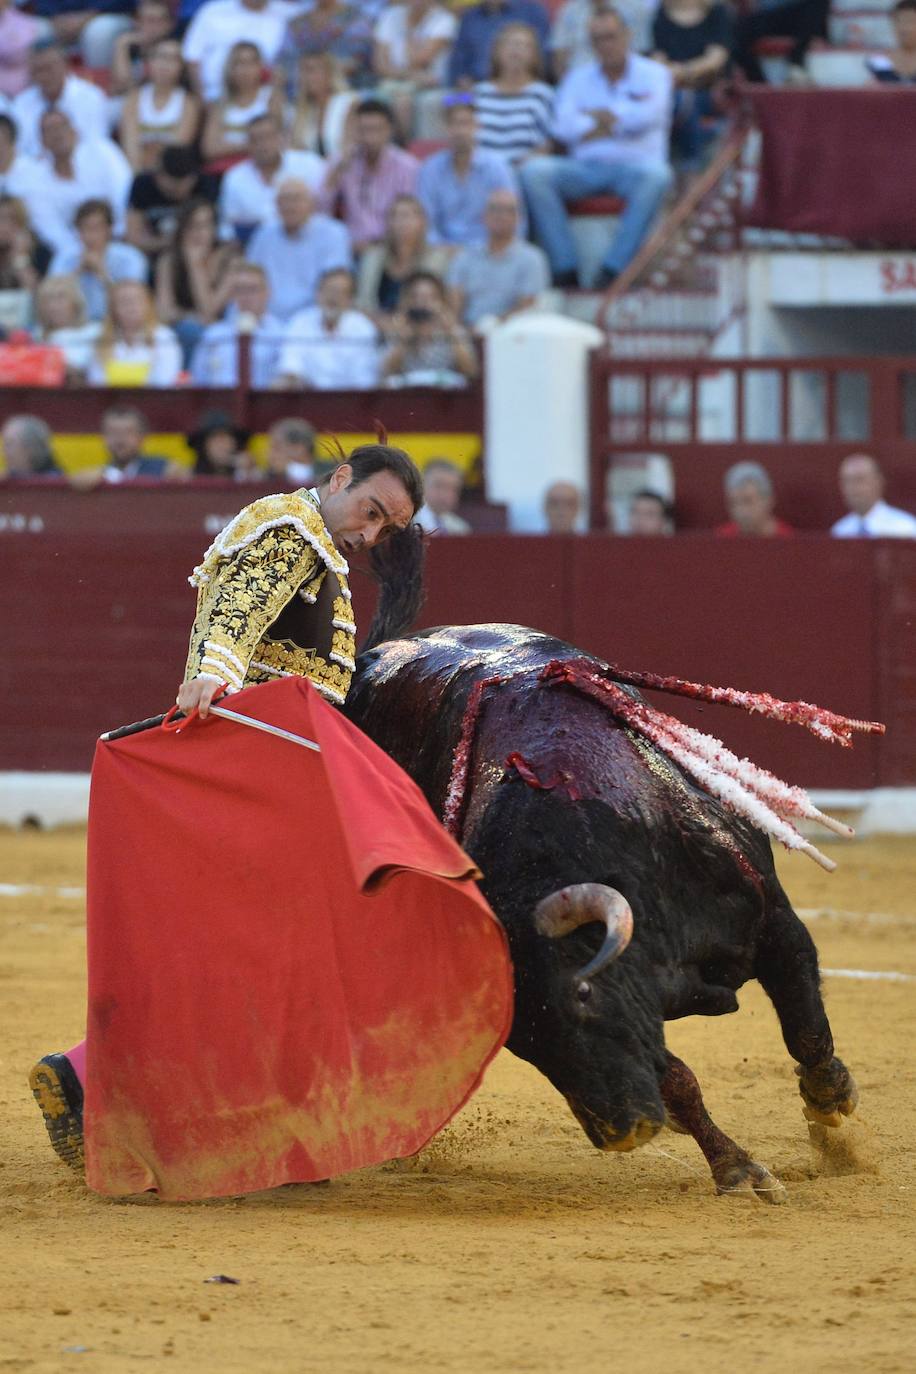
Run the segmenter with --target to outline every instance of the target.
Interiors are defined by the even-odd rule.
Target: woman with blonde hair
[[[533,155],[548,153],[551,149],[554,91],[540,78],[542,67],[538,38],[534,28],[522,23],[508,23],[498,32],[491,49],[491,79],[474,86],[474,101],[478,122],[478,147],[499,153],[515,165]]]
[[[281,94],[265,78],[264,59],[256,43],[243,40],[232,44],[224,64],[222,94],[219,100],[207,104],[201,143],[201,154],[206,163],[225,163],[240,159],[246,152],[249,124],[255,118],[267,113],[283,119],[283,102]]]
[[[119,123],[119,136],[122,148],[135,173],[153,171],[157,166],[160,152],[165,146],[190,145],[195,139],[200,117],[200,101],[189,89],[186,65],[182,56],[180,43],[173,39],[163,39],[152,46],[148,61],[148,80],[131,91],[125,98]]]
[[[76,278],[71,275],[53,275],[45,278],[38,287],[35,294],[36,323],[33,332],[38,341],[60,349],[64,356],[67,381],[71,384],[82,384],[90,367],[101,327],[98,322],[88,321],[86,303]]]
[[[356,304],[383,328],[398,309],[402,283],[420,270],[442,277],[449,262],[450,250],[446,245],[430,245],[427,240],[428,223],[425,211],[420,201],[413,195],[400,195],[395,198],[388,213],[385,239],[381,243],[370,246],[360,258]]]
[[[157,313],[160,320],[173,328],[181,343],[186,365],[207,326],[219,319],[224,312],[231,293],[230,264],[239,252],[237,242],[224,243],[219,240],[216,212],[212,204],[204,198],[193,198],[184,204],[179,212],[171,245],[157,259],[155,274],[155,293]]]
[[[290,147],[313,152],[331,161],[339,159],[349,151],[355,135],[355,106],[358,95],[347,85],[340,62],[330,52],[308,53],[301,57],[298,64],[298,87],[290,136]]]
[[[110,386],[167,387],[175,384],[181,370],[181,348],[173,331],[159,321],[151,293],[143,283],[127,281],[114,284],[110,292],[109,309],[100,334],[89,370],[88,380],[91,385]]]

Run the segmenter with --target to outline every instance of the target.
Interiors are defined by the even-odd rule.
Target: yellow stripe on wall
[[[481,435],[469,433],[412,433],[390,434],[390,443],[406,450],[421,469],[433,458],[446,458],[456,464],[469,480],[474,478],[481,449]],[[54,438],[54,451],[60,465],[65,471],[72,472],[103,465],[106,461],[106,449],[100,436],[81,434],[56,434]],[[163,456],[186,467],[193,463],[193,455],[183,435],[176,433],[152,433],[147,438],[144,449],[150,455]],[[337,449],[330,434],[320,434],[316,452],[321,460],[337,461]],[[347,433],[339,436],[346,452],[361,444],[378,442],[372,433],[359,434]],[[250,449],[257,459],[262,462],[267,446],[267,435],[259,434],[251,438]]]

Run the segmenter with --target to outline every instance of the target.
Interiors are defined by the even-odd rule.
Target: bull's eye
[[[580,1003],[586,1003],[590,1000],[592,993],[592,988],[590,983],[586,981],[582,981],[577,984],[575,995],[577,999]]]

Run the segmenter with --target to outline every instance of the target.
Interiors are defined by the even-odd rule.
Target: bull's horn
[[[629,944],[633,931],[633,917],[630,905],[619,891],[603,884],[585,883],[573,885],[559,890],[540,901],[535,910],[535,926],[539,933],[549,938],[559,938],[588,923],[601,921],[606,924],[607,934],[601,949],[592,961],[578,972],[577,977],[584,979],[592,977],[621,954]]]

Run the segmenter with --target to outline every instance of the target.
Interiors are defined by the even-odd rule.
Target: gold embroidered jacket
[[[314,497],[304,490],[260,498],[244,509],[221,531],[188,581],[198,589],[197,612],[191,634],[185,681],[201,676],[227,683],[230,691],[278,677],[304,675],[329,699],[339,704],[345,699],[354,667],[355,632],[347,581],[348,565],[331,540]]]

